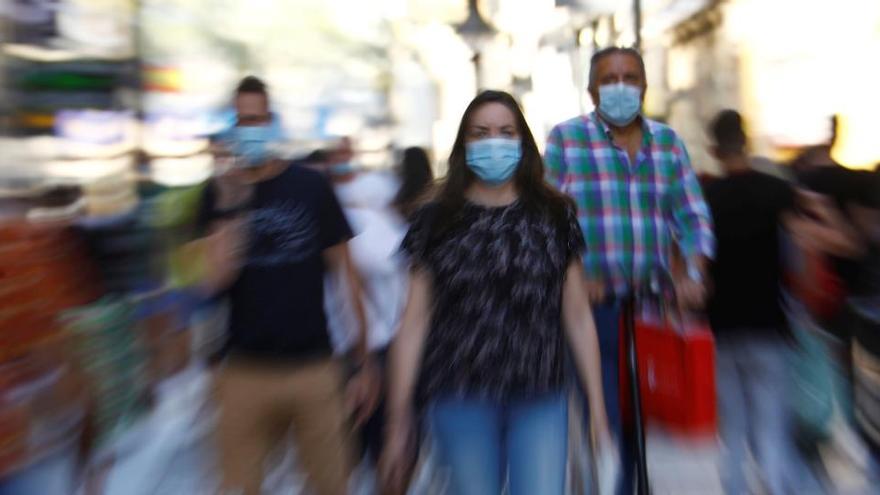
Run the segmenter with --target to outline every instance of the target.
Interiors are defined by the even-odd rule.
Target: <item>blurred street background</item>
[[[273,88],[275,108],[290,139],[291,153],[337,136],[355,135],[366,166],[388,166],[390,150],[419,145],[430,149],[441,174],[461,111],[479,87],[508,90],[518,97],[540,144],[553,124],[592,108],[584,90],[588,56],[600,46],[633,44],[636,40],[632,2],[611,0],[480,0],[469,10],[468,0],[373,0],[219,1],[5,0],[3,10],[3,175],[10,176],[42,173],[62,177],[96,177],[123,165],[120,157],[141,162],[160,180],[177,183],[196,181],[206,175],[205,136],[221,128],[229,117],[229,93],[242,74],[258,74]],[[847,0],[831,3],[815,0],[642,0],[641,45],[649,74],[646,114],[670,123],[685,138],[697,170],[718,171],[706,150],[705,126],[717,110],[730,107],[743,109],[756,154],[775,159],[790,157],[796,149],[828,140],[828,116],[840,114],[841,135],[833,154],[839,163],[865,169],[880,161],[880,144],[874,137],[872,122],[880,107],[872,92],[880,83],[880,72],[870,60],[880,45],[880,5],[872,1]],[[72,159],[90,161],[71,167]]]
[[[705,179],[721,174],[706,129],[719,110],[733,107],[742,113],[756,169],[788,178],[788,162],[810,147],[832,143],[831,158],[845,168],[869,171],[880,165],[880,63],[880,0],[299,0],[0,0],[0,210],[0,380],[0,495],[142,495],[212,493],[218,483],[209,445],[213,411],[205,404],[210,389],[207,364],[219,344],[223,308],[205,304],[191,290],[205,270],[186,246],[199,235],[195,224],[202,187],[215,171],[209,137],[236,124],[231,94],[243,76],[257,75],[271,88],[273,112],[283,135],[282,156],[295,160],[350,138],[358,169],[390,173],[409,146],[427,150],[434,176],[442,178],[464,108],[480,89],[506,90],[518,99],[541,150],[553,125],[594,109],[586,89],[590,54],[610,45],[641,47],[649,83],[643,113],[674,128],[685,141],[695,169]],[[710,438],[689,443],[657,432],[649,437],[649,459],[658,494],[722,493],[717,472],[720,449]],[[875,454],[853,427],[837,426],[835,453],[822,453],[803,470],[817,493],[879,493]],[[266,482],[266,493],[302,493],[303,481],[294,474],[295,454],[281,451]],[[445,493],[428,461],[412,493]],[[372,493],[372,470],[366,464],[357,471],[358,493]],[[58,226],[31,231],[31,221],[76,222],[78,235]],[[876,297],[862,308],[877,324]]]

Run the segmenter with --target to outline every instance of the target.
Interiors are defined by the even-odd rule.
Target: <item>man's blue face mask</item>
[[[597,110],[600,116],[607,122],[617,127],[623,127],[634,121],[639,114],[641,109],[641,88],[623,83],[614,83],[600,86],[599,91],[599,104]]]
[[[257,167],[264,164],[271,159],[277,157],[274,147],[282,138],[281,128],[274,121],[268,125],[246,126],[235,126],[225,133],[223,140],[229,147],[231,152],[238,158],[237,163],[241,166],[247,168]]]

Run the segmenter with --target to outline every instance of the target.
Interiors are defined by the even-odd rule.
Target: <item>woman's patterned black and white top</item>
[[[548,215],[530,211],[521,201],[502,207],[485,207],[466,202],[458,222],[437,239],[431,239],[431,229],[439,209],[436,204],[429,204],[417,213],[401,247],[414,265],[425,269],[431,274],[433,304],[416,399],[421,406],[440,397],[471,397],[499,401],[532,396],[561,389],[563,381],[564,341],[561,312],[562,292],[566,269],[571,259],[584,251],[584,240],[573,207],[563,222],[554,222]]]

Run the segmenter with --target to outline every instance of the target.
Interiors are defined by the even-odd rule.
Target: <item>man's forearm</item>
[[[202,286],[204,291],[210,296],[216,295],[230,287],[235,281],[241,270],[244,245],[244,241],[241,235],[241,219],[232,219],[218,224],[212,233],[203,239],[194,242],[203,243],[207,263],[207,269]]]
[[[366,360],[369,350],[369,344],[368,325],[366,311],[364,303],[364,288],[363,281],[360,275],[349,256],[345,256],[345,265],[346,277],[350,288],[353,307],[358,328],[356,350],[355,358],[357,363],[361,363]]]
[[[324,254],[327,265],[338,280],[343,280],[345,285],[348,289],[348,294],[352,306],[357,327],[356,341],[353,350],[348,354],[354,365],[360,365],[366,360],[369,350],[367,314],[364,303],[364,289],[362,280],[351,259],[347,244],[343,242],[327,249]]]
[[[369,351],[369,335],[366,311],[363,302],[364,293],[361,278],[352,265],[349,263],[348,276],[352,302],[358,329],[357,338],[354,356],[352,356],[357,364],[362,364],[367,358]]]

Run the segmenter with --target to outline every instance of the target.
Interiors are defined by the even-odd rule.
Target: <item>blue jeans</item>
[[[750,328],[716,335],[716,378],[720,420],[720,431],[726,454],[722,476],[726,493],[748,493],[745,470],[750,451],[757,462],[766,493],[773,495],[795,493],[821,493],[821,487],[795,446],[787,398],[787,394],[793,385],[789,379],[788,354],[792,351],[783,338],[772,328],[759,333]]]
[[[74,444],[56,451],[22,470],[10,474],[4,478],[0,478],[0,495],[39,495],[70,494],[75,492],[76,469],[77,465],[76,445]]]
[[[449,495],[500,495],[507,472],[510,495],[562,495],[565,490],[567,455],[567,399],[562,393],[501,404],[477,399],[451,399],[434,402],[428,409],[428,424],[436,446],[439,464],[448,469],[450,477]]]
[[[617,441],[621,462],[621,478],[618,488],[618,494],[632,494],[634,489],[634,471],[635,461],[633,449],[630,441],[623,428],[620,398],[620,323],[622,306],[620,302],[613,301],[605,304],[594,305],[592,309],[600,347],[604,397],[610,430]],[[579,388],[584,404],[584,423],[587,427],[590,423],[590,418],[585,389],[582,383]]]

